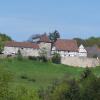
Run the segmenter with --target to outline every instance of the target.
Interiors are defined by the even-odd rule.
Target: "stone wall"
[[[2,52],[6,55],[10,55],[19,53],[18,52],[18,50],[20,50],[22,55],[25,56],[39,56],[39,49],[27,48],[13,47],[4,47],[4,51]]]
[[[67,65],[69,65],[79,67],[95,67],[100,65],[100,60],[98,59],[93,58],[81,57],[62,57],[61,59],[61,63]]]
[[[39,43],[39,45],[40,49],[45,48],[47,52],[47,56],[50,57],[51,55],[51,43],[48,43],[43,42]]]

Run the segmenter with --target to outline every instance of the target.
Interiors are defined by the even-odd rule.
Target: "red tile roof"
[[[46,34],[44,34],[40,36],[40,42],[51,42],[49,38]]]
[[[17,47],[30,48],[39,49],[39,48],[38,44],[34,43],[26,42],[17,42],[13,41],[9,41],[5,43],[5,46],[10,47]]]
[[[55,44],[56,49],[62,51],[78,51],[78,48],[76,40],[70,40],[62,39],[58,39]]]

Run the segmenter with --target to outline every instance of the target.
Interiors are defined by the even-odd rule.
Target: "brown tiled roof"
[[[17,47],[30,48],[39,49],[39,48],[38,44],[34,43],[26,42],[17,42],[13,41],[9,41],[5,43],[5,46],[10,47]]]
[[[63,39],[59,39],[55,42],[55,46],[57,50],[64,51],[78,51],[78,48],[76,40],[69,40]]]
[[[51,42],[49,38],[46,34],[44,34],[40,36],[40,42]]]

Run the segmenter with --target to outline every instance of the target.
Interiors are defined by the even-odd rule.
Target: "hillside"
[[[69,66],[58,64],[60,65],[56,64],[50,63],[45,63],[34,61],[30,61],[32,60],[25,59],[21,61],[20,61],[16,59],[5,59],[3,60],[4,59],[0,60],[0,66],[3,66],[4,68],[12,73],[14,78],[12,84],[11,82],[11,86],[15,87],[17,85],[25,85],[25,87],[30,88],[38,89],[42,87],[46,87],[54,81],[54,80],[64,78],[62,77],[70,78],[68,77],[72,77],[75,78],[73,77],[79,78],[80,76],[80,75],[84,69],[82,68],[78,68],[77,66],[77,68]],[[100,76],[100,67],[96,67],[98,68],[92,68],[92,71],[98,76]]]

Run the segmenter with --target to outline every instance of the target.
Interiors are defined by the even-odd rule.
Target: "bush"
[[[40,56],[36,57],[32,56],[29,56],[28,59],[31,60],[37,61],[46,62],[48,61],[46,57],[44,56]]]
[[[34,61],[38,60],[38,57],[33,56],[29,56],[28,59],[30,60],[34,60]]]
[[[81,75],[81,80],[83,80],[88,77],[88,76],[92,74],[91,70],[87,67],[86,69],[85,67],[85,69]]]
[[[18,50],[17,57],[17,58],[19,61],[23,60],[23,57],[20,50]]]
[[[29,78],[25,75],[23,75],[19,77],[21,77],[21,79],[27,79]]]
[[[58,64],[62,63],[61,62],[61,58],[59,53],[54,53],[54,54],[52,58],[52,62]]]
[[[48,61],[46,57],[45,56],[41,56],[40,59],[40,61],[45,62],[47,62]]]

